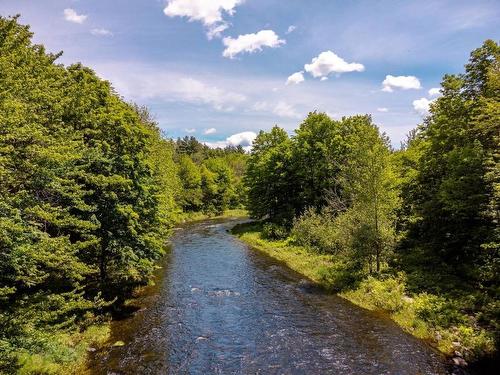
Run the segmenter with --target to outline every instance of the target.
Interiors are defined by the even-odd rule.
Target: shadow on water
[[[95,353],[92,366],[93,374],[376,374],[447,374],[448,370],[442,357],[424,343],[401,331],[392,321],[377,314],[361,309],[338,297],[327,293],[277,261],[250,248],[226,232],[239,221],[233,220],[210,220],[187,225],[179,229],[172,238],[172,248],[164,260],[164,267],[156,278],[156,285],[143,290],[138,304],[143,307],[129,318],[113,322],[111,342],[122,341],[126,345],[106,348]]]

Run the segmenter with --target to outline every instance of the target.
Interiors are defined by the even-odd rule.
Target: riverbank
[[[186,223],[204,220],[209,219],[235,218],[240,218],[248,217],[248,211],[244,209],[228,209],[223,214],[219,215],[210,215],[199,211],[195,212],[188,212],[180,214],[178,222],[181,223]]]
[[[460,306],[459,302],[426,293],[411,294],[406,291],[405,274],[387,275],[383,278],[367,277],[354,287],[340,291],[338,295],[363,308],[385,313],[405,331],[429,343],[448,357],[453,364],[467,367],[467,362],[474,362],[492,355],[495,350],[495,345],[493,335],[477,325],[475,317],[466,315],[455,306]],[[331,255],[319,254],[304,247],[294,245],[288,240],[268,240],[262,234],[262,226],[258,223],[251,223],[236,226],[231,232],[248,244],[260,251],[282,262],[295,271],[300,273],[323,288],[332,291],[336,289],[336,272],[342,272],[342,265]]]

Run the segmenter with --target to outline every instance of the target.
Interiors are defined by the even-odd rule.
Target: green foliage
[[[324,113],[311,112],[300,125],[293,140],[293,152],[295,181],[300,187],[297,196],[296,213],[300,213],[309,206],[318,210],[327,205],[330,195],[343,197],[343,189],[338,178],[342,166],[345,161],[346,153],[349,147],[346,141],[345,133],[348,128],[347,124],[344,120],[340,121],[333,120]]]
[[[23,370],[39,367],[49,374],[61,363],[69,361],[68,357],[53,356],[48,362],[44,359],[52,344],[49,333],[74,330],[89,322],[88,316],[115,302],[120,303],[134,287],[145,283],[155,268],[154,263],[163,253],[165,237],[178,212],[176,198],[179,183],[173,158],[173,144],[162,138],[156,123],[151,120],[146,110],[126,103],[116,95],[108,83],[100,79],[89,69],[79,64],[66,68],[55,63],[58,55],[47,54],[42,46],[32,44],[29,28],[18,24],[16,18],[0,18],[0,168],[0,347],[0,369],[11,373],[18,365],[25,373],[41,373],[34,370]]]
[[[246,165],[247,156],[241,147],[231,147],[211,149],[207,146],[202,144],[193,137],[186,137],[176,141],[176,157],[178,168],[178,176],[182,186],[178,200],[184,212],[189,213],[201,211],[209,216],[220,215],[227,209],[233,209],[242,208],[246,200],[246,191],[242,181]]]
[[[268,239],[276,240],[280,240],[284,239],[288,237],[288,230],[284,227],[281,225],[274,223],[270,222],[263,224],[262,232],[263,236]]]
[[[415,167],[416,173],[414,180],[406,182],[407,200],[413,201],[413,208],[411,212],[417,219],[409,228],[409,238],[430,252],[438,254],[442,259],[456,266],[456,270],[465,276],[469,272],[464,265],[472,265],[481,258],[485,246],[498,257],[498,209],[498,199],[495,195],[498,165],[498,131],[499,111],[499,48],[497,44],[488,40],[482,47],[473,52],[464,74],[453,76],[445,76],[443,82],[443,95],[432,106],[431,113],[418,135],[421,151]]]
[[[337,249],[337,240],[335,234],[337,229],[331,216],[327,214],[320,214],[310,207],[299,218],[295,219],[291,232],[291,236],[295,244],[308,247],[319,252],[330,253],[335,253]]]
[[[253,144],[252,152],[249,158],[244,181],[248,191],[248,208],[253,218],[267,218],[280,224],[288,224],[295,214],[294,201],[296,184],[294,184],[291,165],[292,160],[291,143],[287,133],[282,129],[276,126],[269,132],[260,131]]]
[[[200,210],[202,206],[203,194],[201,187],[202,177],[199,169],[189,156],[185,155],[181,155],[178,163],[179,165],[179,178],[182,183],[181,204],[184,211],[196,211]]]

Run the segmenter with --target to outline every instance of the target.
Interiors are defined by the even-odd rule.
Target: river
[[[228,233],[236,220],[209,220],[184,226],[177,231],[171,240],[172,245],[156,287],[151,289],[142,302],[146,306],[129,318],[113,323],[113,340],[122,340],[125,345],[108,348],[95,353],[93,369],[95,374],[354,374],[398,374],[448,374],[443,358],[424,343],[403,332],[391,321],[379,315],[362,309],[334,295],[325,293],[313,287],[298,274],[246,245]]]

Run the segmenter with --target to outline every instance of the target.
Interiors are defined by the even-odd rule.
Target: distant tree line
[[[226,209],[243,208],[245,203],[245,188],[242,181],[246,166],[247,155],[241,146],[231,146],[213,149],[201,143],[194,137],[178,138],[175,144],[176,160],[178,164],[182,190],[178,201],[184,212],[203,212],[210,215],[222,214]]]

